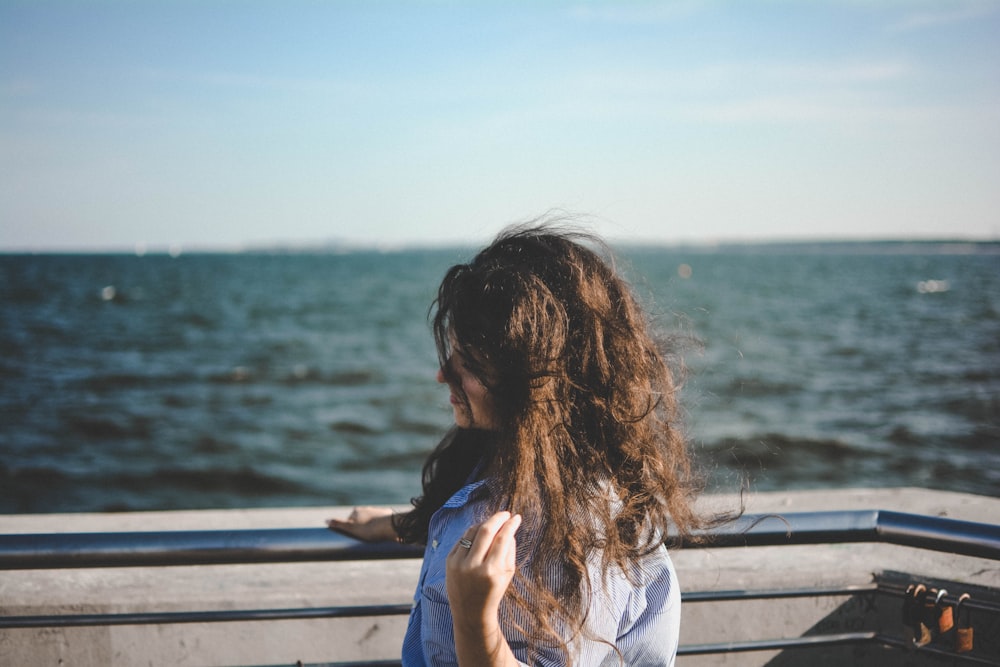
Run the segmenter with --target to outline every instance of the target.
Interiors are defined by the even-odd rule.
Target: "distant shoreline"
[[[905,255],[1000,255],[1000,240],[926,239],[905,240],[890,239],[886,240],[826,240],[756,241],[695,241],[679,242],[630,240],[626,241],[609,240],[609,244],[617,251],[629,253],[670,252],[684,252],[702,254],[728,253],[751,254],[858,254],[878,255],[882,254]],[[372,244],[341,242],[298,244],[249,245],[231,248],[219,247],[159,247],[136,249],[115,248],[97,249],[0,249],[0,257],[27,256],[112,256],[161,257],[239,255],[308,255],[385,254],[416,252],[471,252],[474,246],[441,244]]]
[[[628,243],[617,246],[628,252],[665,249],[690,252],[719,253],[824,254],[935,254],[960,255],[964,254],[987,255],[1000,254],[1000,241],[934,240],[879,240],[873,241],[850,240],[846,241],[763,241],[673,244],[659,246]]]

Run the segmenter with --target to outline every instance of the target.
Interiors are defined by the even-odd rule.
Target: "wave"
[[[350,472],[367,472],[374,468],[384,470],[388,469],[405,470],[409,469],[418,470],[427,459],[428,451],[421,450],[417,451],[385,453],[360,459],[342,461],[338,466],[341,471]]]
[[[833,461],[854,455],[869,454],[858,450],[856,446],[838,439],[816,439],[777,433],[768,433],[742,437],[725,437],[709,443],[703,443],[703,448],[714,453],[725,452],[737,453],[752,457],[764,457],[784,455],[802,454]]]
[[[747,377],[739,376],[732,379],[728,385],[727,393],[745,398],[750,397],[758,397],[765,398],[773,396],[785,396],[794,395],[802,392],[804,388],[802,384],[798,382],[776,380],[759,377]]]
[[[330,429],[338,433],[348,435],[374,435],[385,432],[385,428],[376,427],[358,421],[350,420],[337,421],[330,424]]]
[[[138,491],[148,488],[150,483],[180,489],[219,492],[231,492],[241,495],[264,496],[299,492],[305,489],[305,485],[279,476],[264,473],[250,466],[242,466],[237,468],[214,467],[206,469],[168,468],[145,474],[118,474],[111,477],[108,481],[126,490]]]
[[[864,469],[883,457],[885,453],[868,451],[841,440],[798,437],[776,433],[768,433],[745,437],[726,437],[703,445],[697,454],[711,482],[723,486],[733,486],[725,481],[727,475],[736,475],[745,480],[762,480],[767,488],[791,488],[813,485],[818,481],[828,484],[846,485]]]
[[[324,372],[318,368],[296,365],[287,370],[272,370],[265,365],[260,368],[241,365],[224,370],[180,372],[160,372],[156,369],[149,368],[132,371],[95,372],[77,380],[76,384],[81,390],[103,393],[141,389],[160,389],[207,383],[215,385],[279,385],[284,387],[312,385],[335,387],[356,387],[382,384],[387,380],[382,373],[374,369],[361,369]],[[24,377],[25,371],[13,363],[0,362],[0,377]]]
[[[60,497],[60,505],[70,506],[79,511],[117,511],[160,508],[171,504],[178,507],[188,504],[165,499],[192,496],[230,497],[234,506],[284,497],[319,496],[324,490],[279,475],[269,474],[249,466],[230,468],[217,466],[202,469],[178,467],[170,467],[152,471],[118,472],[106,475],[87,473],[73,473],[53,467],[43,466],[9,469],[0,463],[0,511],[39,512],[53,511],[49,501],[53,497]]]
[[[160,374],[152,372],[111,372],[113,373],[94,374],[80,380],[80,387],[87,390],[99,392],[157,387],[178,384],[184,384],[199,381],[199,377],[194,373]]]
[[[338,387],[354,387],[377,384],[384,381],[383,374],[373,369],[366,369],[323,372],[317,369],[304,366],[293,366],[291,370],[283,372],[275,372],[265,368],[261,369],[248,366],[236,366],[230,369],[209,374],[206,380],[215,384],[234,384],[279,383],[287,385],[315,384]]]
[[[112,416],[88,414],[84,415],[71,415],[64,418],[64,426],[71,434],[78,435],[91,440],[101,440],[135,438],[148,438],[152,436],[153,430],[153,423],[150,418],[139,416]]]
[[[76,488],[72,476],[62,470],[46,466],[32,466],[11,470],[0,462],[0,511],[21,513],[34,512],[65,511],[76,499]]]

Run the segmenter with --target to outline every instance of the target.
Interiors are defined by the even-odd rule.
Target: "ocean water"
[[[436,358],[426,317],[438,282],[448,266],[469,256],[468,250],[450,248],[406,251],[152,255],[0,255],[0,512],[11,513],[383,503],[404,503],[418,493],[421,462],[451,421],[446,390],[435,382]],[[1000,496],[1000,250],[996,244],[925,244],[766,245],[720,248],[619,248],[619,261],[660,328],[683,337],[688,368],[682,394],[692,446],[713,490],[734,490],[745,484],[757,490],[910,485]]]

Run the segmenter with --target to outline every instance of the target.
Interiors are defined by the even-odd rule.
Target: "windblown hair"
[[[534,532],[536,548],[508,591],[505,603],[513,606],[532,645],[562,646],[584,627],[591,587],[586,564],[599,554],[605,571],[614,564],[628,575],[640,559],[668,539],[683,539],[702,524],[691,504],[698,489],[680,424],[675,381],[668,355],[654,339],[646,316],[596,238],[543,223],[507,229],[468,263],[451,267],[442,282],[431,314],[442,369],[447,378],[454,347],[464,351],[473,372],[488,389],[495,405],[496,432],[453,429],[430,457],[424,469],[422,497],[415,499],[413,512],[397,517],[396,528],[405,541],[426,542],[430,517],[479,465],[499,508],[522,514]],[[554,590],[551,572],[559,572]]]

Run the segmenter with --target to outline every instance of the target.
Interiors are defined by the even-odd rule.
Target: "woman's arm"
[[[499,512],[480,524],[470,527],[448,555],[446,568],[446,586],[453,619],[456,652],[460,666],[512,667],[520,664],[513,654],[500,628],[498,617],[500,603],[516,569],[516,547],[515,534],[521,522],[520,515],[511,516],[509,512]]]
[[[328,520],[327,524],[330,529],[343,533],[361,540],[370,542],[398,540],[399,538],[393,523],[394,512],[390,508],[378,507],[356,507],[346,520],[333,518]]]

